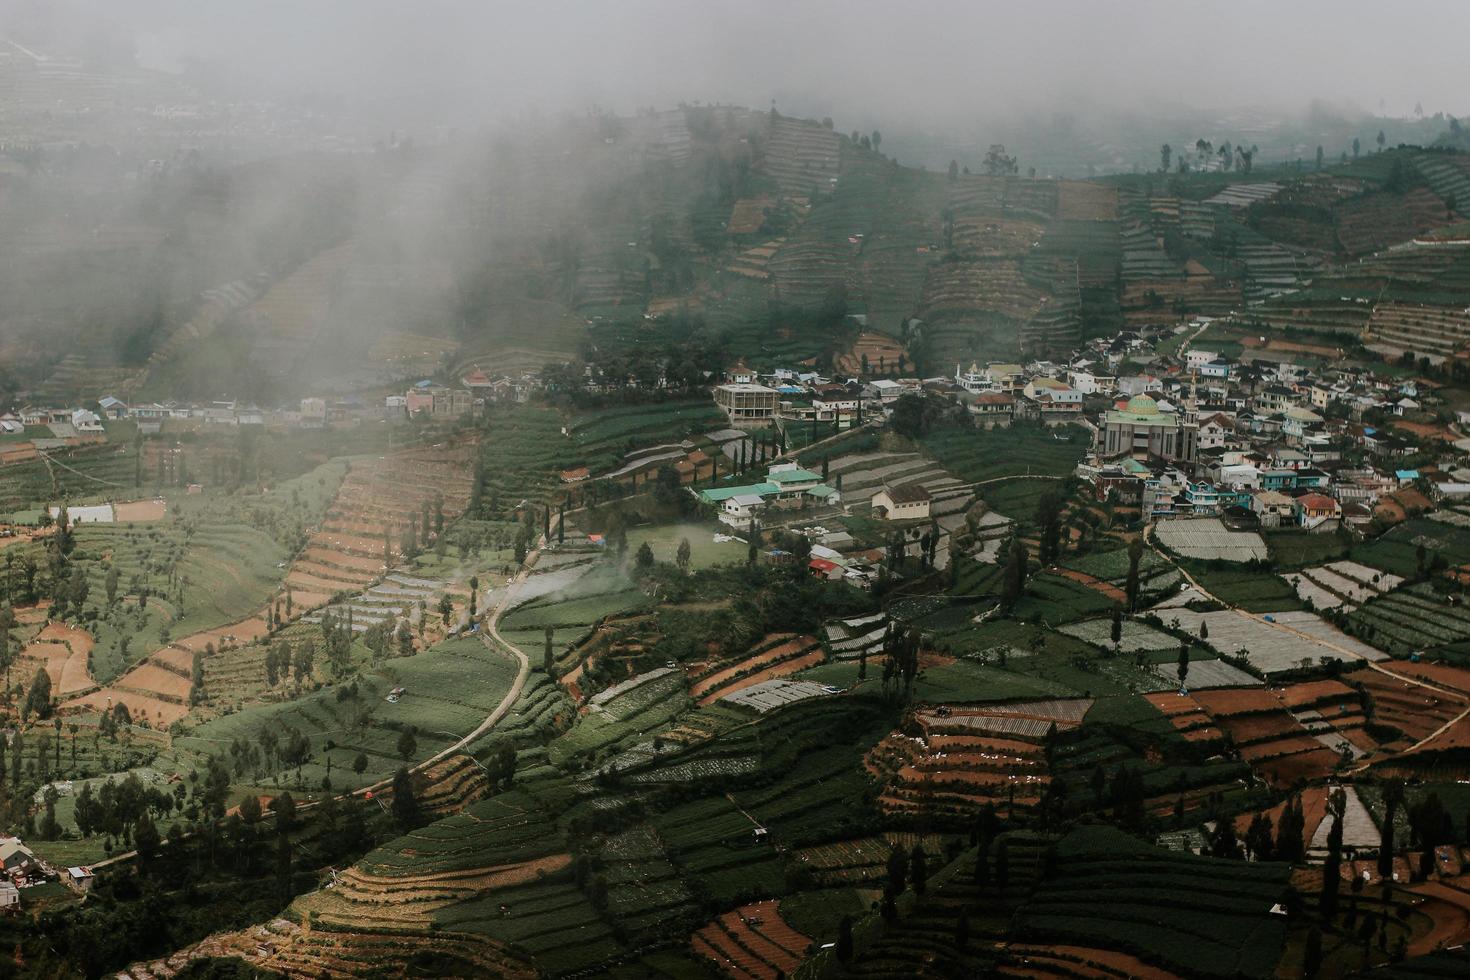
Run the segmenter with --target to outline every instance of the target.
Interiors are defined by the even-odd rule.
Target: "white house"
[[[931,494],[917,483],[893,488],[885,487],[873,496],[871,503],[874,514],[883,520],[897,520],[926,519],[931,515]]]
[[[100,418],[96,413],[84,408],[80,408],[71,413],[70,422],[74,429],[80,433],[101,433],[105,431]]]

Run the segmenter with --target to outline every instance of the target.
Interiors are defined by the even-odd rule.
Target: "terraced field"
[[[1273,977],[1288,925],[1269,911],[1287,893],[1288,865],[1217,860],[1153,848],[1110,828],[1075,829],[1055,845],[1056,873],[1040,883],[1018,912],[1015,937],[1028,942],[1090,946],[1130,953],[1184,975]],[[1100,892],[1108,895],[1105,904],[1096,901]]]

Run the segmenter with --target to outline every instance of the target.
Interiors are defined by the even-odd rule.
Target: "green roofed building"
[[[766,480],[760,483],[735,486],[723,486],[695,491],[701,502],[718,507],[721,521],[743,528],[762,510],[769,506],[790,509],[812,506],[834,506],[840,503],[840,495],[837,490],[822,483],[819,474],[803,469],[796,463],[775,464],[768,472]]]
[[[1197,426],[1183,423],[1177,414],[1163,411],[1152,397],[1140,393],[1119,407],[1104,413],[1098,436],[1099,449],[1104,458],[1145,454],[1171,461],[1194,462],[1197,446]]]

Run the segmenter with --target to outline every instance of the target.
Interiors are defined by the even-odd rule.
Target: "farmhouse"
[[[34,854],[23,844],[19,838],[11,838],[0,841],[0,871],[7,872],[26,868],[36,862]]]
[[[925,488],[916,483],[892,488],[885,487],[873,496],[871,504],[875,516],[885,520],[928,519],[931,511],[931,496]]]
[[[89,891],[95,880],[95,875],[89,867],[79,866],[67,868],[68,878],[75,887],[84,892]]]
[[[14,908],[18,908],[20,903],[20,895],[19,890],[15,885],[8,881],[0,881],[0,909]]]

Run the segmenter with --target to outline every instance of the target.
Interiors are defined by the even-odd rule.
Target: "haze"
[[[907,5],[870,2],[751,3],[733,7],[651,0],[629,3],[480,3],[446,0],[410,4],[377,0],[311,0],[307,2],[208,0],[12,0],[0,5],[5,32],[16,41],[76,48],[105,36],[145,66],[177,71],[196,63],[215,75],[279,98],[330,97],[376,120],[463,126],[533,111],[581,110],[591,104],[622,113],[698,99],[764,107],[773,99],[786,114],[840,116],[839,123],[957,125],[1022,113],[1175,105],[1300,110],[1316,99],[1387,115],[1470,112],[1463,62],[1426,51],[1430,37],[1463,37],[1470,24],[1470,5],[1432,2],[1399,3],[1388,18],[1382,5],[1360,2],[1189,4],[1056,2],[1017,4],[929,3],[919,13]]]

